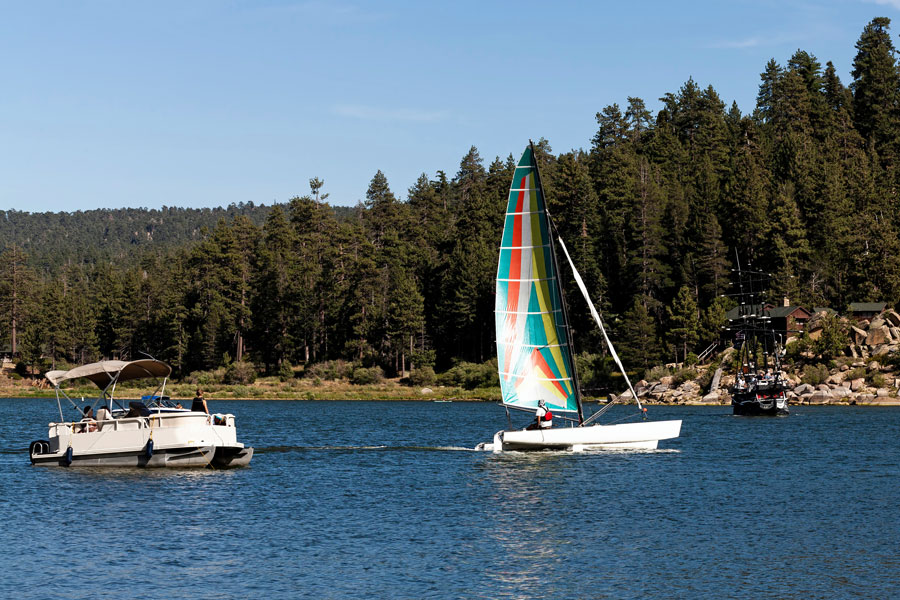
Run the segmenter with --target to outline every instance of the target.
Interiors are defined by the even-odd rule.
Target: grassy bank
[[[209,400],[222,399],[236,399],[371,400],[415,400],[422,401],[445,400],[470,401],[500,401],[499,387],[468,390],[456,387],[435,386],[427,387],[416,387],[400,384],[398,380],[386,380],[376,384],[358,385],[340,381],[312,381],[299,378],[282,383],[277,377],[259,378],[251,385],[210,384],[203,387],[204,394]],[[28,380],[0,379],[0,397],[31,398],[56,397],[52,388],[35,386]],[[166,392],[173,400],[189,401],[194,396],[197,388],[195,384],[175,382],[167,385]],[[145,386],[119,385],[116,396],[133,398],[153,391]],[[91,384],[64,389],[70,397],[96,397],[98,390]]]

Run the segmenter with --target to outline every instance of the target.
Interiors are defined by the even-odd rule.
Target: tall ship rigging
[[[789,414],[786,391],[790,388],[783,372],[781,359],[784,355],[784,340],[774,330],[769,310],[763,301],[763,291],[770,277],[768,273],[741,268],[738,260],[736,272],[738,290],[735,295],[739,302],[735,318],[730,318],[726,330],[732,332],[737,352],[734,359],[735,379],[730,389],[733,414],[748,416],[785,416]]]

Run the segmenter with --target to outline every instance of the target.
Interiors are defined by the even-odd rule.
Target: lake
[[[0,531],[4,571],[0,584],[0,597],[33,598],[683,598],[887,598],[900,596],[900,407],[793,407],[789,418],[735,418],[728,407],[649,407],[652,419],[683,418],[682,438],[663,441],[657,452],[491,454],[470,450],[506,424],[505,412],[495,404],[397,402],[210,401],[210,410],[236,414],[239,439],[257,449],[250,468],[225,471],[72,469],[31,466],[26,453],[31,440],[47,438],[46,424],[58,416],[55,400],[0,400],[0,506],[6,524]],[[625,416],[635,408],[615,406],[610,415]]]

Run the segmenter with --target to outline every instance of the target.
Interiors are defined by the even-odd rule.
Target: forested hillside
[[[421,176],[400,201],[380,170],[371,180],[364,206],[336,211],[325,202],[326,184],[314,178],[309,194],[273,207],[235,206],[220,210],[104,211],[52,214],[0,213],[0,237],[8,246],[0,261],[1,340],[10,340],[14,327],[23,360],[43,367],[60,360],[79,362],[102,357],[136,357],[144,351],[171,363],[180,373],[214,368],[230,360],[251,360],[261,369],[340,358],[397,372],[408,362],[445,368],[459,360],[482,362],[494,356],[494,278],[505,203],[515,161],[528,140],[510,140],[510,156],[485,162],[473,146],[452,175]],[[884,301],[895,306],[900,298],[898,186],[900,182],[900,74],[886,17],[869,23],[857,42],[851,82],[844,86],[832,66],[801,50],[780,63],[773,59],[762,69],[757,106],[748,114],[724,104],[712,86],[703,87],[690,79],[677,91],[664,94],[655,116],[640,97],[601,108],[588,149],[555,154],[546,139],[536,144],[550,210],[591,291],[606,316],[629,364],[636,369],[677,358],[716,339],[730,300],[724,298],[735,256],[771,273],[771,299],[788,297],[796,304],[842,308],[852,301]],[[583,303],[570,302],[578,351],[601,349]],[[577,296],[568,274],[569,298]]]
[[[221,219],[231,220],[238,215],[245,216],[258,225],[262,225],[268,215],[269,207],[255,205],[251,202],[222,208],[189,209],[170,207],[154,210],[139,208],[101,209],[68,213],[32,213],[14,210],[0,211],[0,238],[8,246],[16,245],[27,253],[32,266],[49,273],[55,273],[65,264],[76,263],[92,265],[105,261],[133,261],[151,248],[156,252],[165,251],[200,240],[203,236],[203,229],[211,230]]]

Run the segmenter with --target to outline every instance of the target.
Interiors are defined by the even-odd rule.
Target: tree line
[[[486,163],[473,146],[453,174],[421,175],[400,200],[381,171],[372,177],[364,202],[353,208],[329,206],[324,181],[311,179],[309,193],[270,207],[245,205],[195,213],[184,209],[44,214],[0,210],[0,231],[10,243],[0,259],[0,334],[24,361],[38,368],[103,358],[139,358],[143,352],[170,363],[181,374],[247,359],[269,373],[285,365],[342,359],[400,374],[412,365],[447,368],[456,361],[484,362],[494,355],[494,276],[507,193],[518,153]],[[735,259],[771,274],[769,299],[789,298],[794,305],[843,307],[853,301],[884,301],[895,306],[900,298],[900,219],[897,192],[900,181],[900,71],[887,17],[867,24],[857,43],[851,82],[845,87],[832,64],[799,49],[782,64],[772,58],[761,73],[756,108],[744,115],[735,103],[727,108],[714,89],[689,79],[678,91],[664,94],[655,116],[636,96],[601,109],[589,149],[556,154],[544,138],[535,146],[550,211],[626,359],[635,368],[647,368],[663,360],[681,360],[717,338],[733,299],[727,297]],[[570,311],[578,351],[601,351],[587,308],[572,300]],[[571,274],[562,267],[568,298],[579,297]]]

